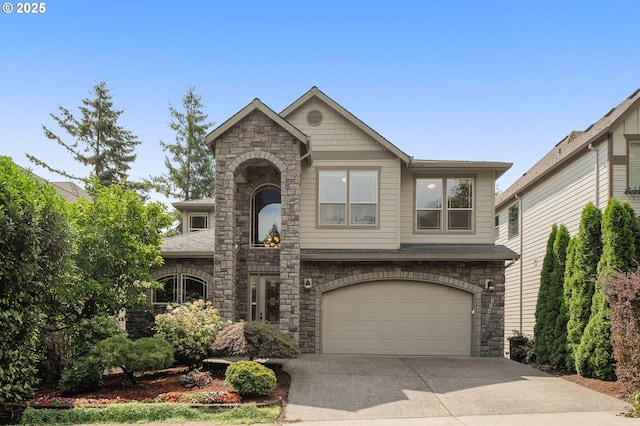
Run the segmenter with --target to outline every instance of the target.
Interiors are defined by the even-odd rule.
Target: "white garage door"
[[[471,354],[472,304],[472,294],[446,286],[421,282],[403,281],[376,281],[343,287],[323,294],[322,319],[322,353],[380,354],[423,355],[452,355],[467,356]]]

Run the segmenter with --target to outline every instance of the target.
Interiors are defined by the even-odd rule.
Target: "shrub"
[[[518,330],[514,330],[514,334],[508,338],[510,345],[510,359],[514,360],[518,362],[528,364],[536,361],[534,342],[533,338],[524,334]]]
[[[99,364],[94,361],[90,357],[86,356],[77,359],[67,371],[63,373],[59,385],[60,389],[63,394],[70,394],[79,393],[96,388],[102,380],[103,376],[103,371]]]
[[[239,361],[231,364],[227,369],[225,375],[225,385],[235,388],[240,395],[268,395],[276,386],[277,382],[275,373],[270,369],[257,362],[251,361]]]
[[[172,347],[167,341],[160,337],[153,337],[141,338],[135,341],[130,340],[125,337],[120,335],[109,338],[102,341],[97,344],[93,351],[93,359],[104,368],[120,367],[130,380],[133,385],[137,382],[135,374],[153,370],[157,370],[171,366],[174,360],[174,352]]]
[[[615,373],[619,381],[623,386],[628,395],[640,390],[640,264],[635,272],[625,273],[618,273],[607,281],[606,290],[610,304],[611,340],[615,362]]]
[[[207,355],[210,347],[223,325],[222,321],[217,311],[209,301],[200,300],[193,302],[188,302],[183,305],[167,307],[167,312],[156,316],[156,323],[155,327],[159,334],[174,347],[176,359],[186,364],[190,367],[196,367]]]
[[[230,356],[248,356],[250,360],[257,358],[291,358],[299,355],[299,349],[297,344],[286,334],[270,325],[259,322],[240,322],[228,326],[221,330],[212,347],[213,352],[220,352]]]
[[[68,253],[70,234],[66,203],[56,192],[53,187],[36,179],[29,171],[18,168],[9,157],[0,156],[0,325],[0,401],[20,401],[30,398],[37,380],[36,366],[39,359],[38,338],[47,313],[60,305],[54,300],[55,288],[65,282],[64,275],[68,270]]]
[[[564,296],[569,315],[567,323],[567,345],[566,366],[575,371],[575,355],[585,328],[588,323],[594,290],[594,279],[596,275],[597,265],[601,255],[602,247],[601,229],[602,213],[593,203],[589,203],[583,210],[578,232],[572,251],[572,257],[571,266],[567,265],[564,287]]]

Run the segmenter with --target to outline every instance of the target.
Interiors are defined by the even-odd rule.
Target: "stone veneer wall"
[[[299,330],[299,278],[300,256],[299,232],[300,176],[300,142],[259,110],[255,110],[229,129],[216,141],[215,150],[216,169],[215,218],[216,237],[214,263],[215,268],[213,302],[225,319],[232,319],[242,311],[240,288],[247,288],[239,279],[244,267],[241,263],[242,258],[239,254],[243,241],[243,234],[247,228],[240,229],[238,219],[246,207],[242,204],[249,202],[237,186],[236,177],[244,167],[256,165],[256,159],[262,164],[271,164],[280,175],[281,201],[281,230],[282,242],[280,251],[280,328],[297,341]],[[251,268],[250,260],[247,256],[247,270]]]
[[[504,336],[504,262],[303,262],[301,268],[301,277],[313,279],[313,287],[311,291],[300,290],[301,300],[300,338],[299,343],[302,352],[320,353],[320,306],[322,293],[347,285],[374,280],[413,280],[439,283],[470,292],[474,295],[475,319],[473,336],[474,342],[472,354],[476,356],[503,356]],[[487,277],[493,278],[496,288],[494,292],[484,291],[484,282]]]

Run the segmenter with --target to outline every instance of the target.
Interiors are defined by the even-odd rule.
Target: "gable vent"
[[[317,126],[321,124],[323,119],[322,113],[318,110],[314,110],[316,109],[310,111],[307,115],[307,120],[308,124],[313,126]]]

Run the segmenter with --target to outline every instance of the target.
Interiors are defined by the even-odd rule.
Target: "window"
[[[473,229],[473,196],[474,178],[417,178],[416,183],[416,230],[453,231],[467,231]]]
[[[509,208],[508,215],[508,237],[510,238],[518,235],[519,231],[519,208],[517,203]]]
[[[322,226],[366,226],[377,225],[378,205],[378,170],[371,170],[356,169],[352,170],[319,170],[318,175],[318,183],[319,205],[318,224]]]
[[[631,189],[636,189],[640,188],[640,140],[636,141],[629,141],[629,157],[628,161],[629,163],[628,180],[629,178],[628,187]]]
[[[192,232],[197,231],[204,230],[208,229],[208,214],[204,213],[190,213],[188,217],[189,223],[189,227],[188,232]]]
[[[155,280],[164,285],[163,288],[154,290],[153,299],[153,304],[182,303],[202,299],[206,299],[208,285],[207,281],[191,275],[183,274],[171,274]]]
[[[252,218],[251,239],[253,247],[266,247],[267,243],[270,247],[280,247],[281,209],[281,195],[280,188],[274,185],[268,184],[259,187],[254,192],[252,196],[252,211],[251,216]]]
[[[494,231],[495,229],[494,236],[496,238],[498,238],[500,235],[500,217],[499,215],[495,215],[494,222],[495,220],[495,224]]]

